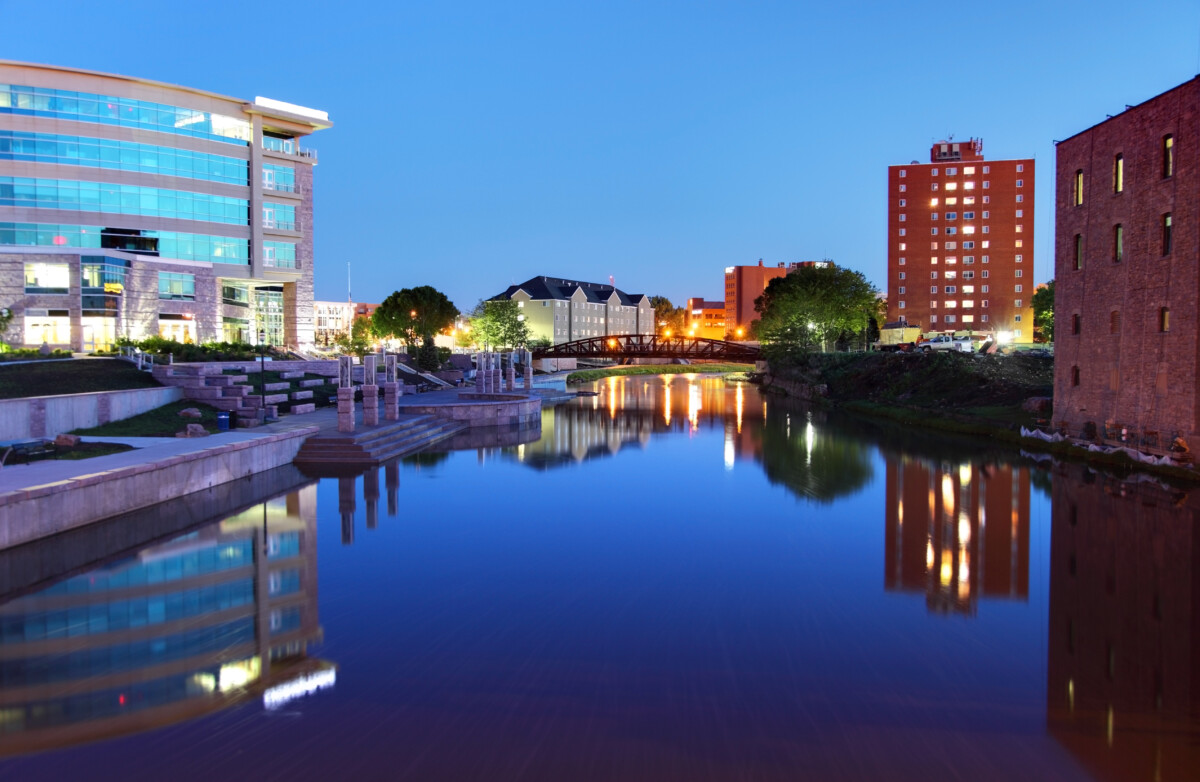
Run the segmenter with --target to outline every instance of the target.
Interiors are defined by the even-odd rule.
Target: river
[[[0,779],[804,780],[1184,780],[1196,775],[1200,695],[1200,502],[1151,481],[1120,481],[1076,465],[1044,466],[1005,448],[829,415],[721,378],[680,375],[609,378],[590,386],[598,394],[545,410],[540,429],[479,434],[357,476],[309,478],[292,469],[23,549],[0,567]]]

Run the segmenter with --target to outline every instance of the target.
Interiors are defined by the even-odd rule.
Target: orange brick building
[[[969,331],[1005,334],[1016,342],[1031,342],[1033,337],[1034,160],[1030,159],[987,161],[982,154],[982,140],[972,139],[967,142],[940,141],[932,146],[929,164],[916,163],[888,167],[888,322],[903,319],[928,331]]]
[[[1197,389],[1200,300],[1200,234],[1197,229],[1200,212],[1200,156],[1195,141],[1200,138],[1200,79],[1193,79],[1063,141],[1057,145],[1055,279],[1055,419],[1076,435],[1085,429],[1121,435],[1163,447],[1180,435],[1194,448],[1200,433],[1200,396]]]
[[[689,298],[687,302],[687,334],[691,336],[722,340],[726,338],[725,317],[725,302],[719,302],[707,301],[702,298]]]
[[[759,319],[754,307],[755,300],[763,293],[771,279],[785,275],[797,265],[780,263],[776,266],[764,266],[761,258],[756,266],[731,266],[725,268],[725,313],[724,320],[726,332],[734,339],[748,338],[751,324]]]

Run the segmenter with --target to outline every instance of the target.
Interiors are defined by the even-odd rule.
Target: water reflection
[[[264,694],[277,704],[313,675],[326,682],[333,666],[307,656],[307,644],[319,640],[316,541],[316,485],[311,485],[177,537],[31,593],[0,601],[0,755],[21,754],[127,734],[198,717]],[[52,555],[43,545],[41,556]]]
[[[1077,467],[1063,468],[1054,475],[1047,678],[1049,731],[1099,780],[1191,780],[1200,768],[1200,547],[1200,497],[1148,483],[1126,483],[1097,477]]]
[[[888,591],[923,592],[930,612],[975,614],[979,597],[1027,599],[1029,593],[1030,477],[1028,468],[988,462],[937,462],[930,459],[901,455],[888,458],[885,503],[885,560],[884,585]]]

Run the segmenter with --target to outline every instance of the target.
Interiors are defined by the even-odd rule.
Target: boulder
[[[198,419],[202,417],[202,413],[196,408],[187,408],[180,411],[178,415],[181,417],[187,418]]]
[[[73,447],[79,444],[80,440],[79,436],[63,433],[65,434],[60,434],[55,437],[54,444],[57,446]]]
[[[209,435],[209,433],[201,424],[187,424],[185,430],[176,434],[176,437],[183,438],[187,438],[204,437]]]

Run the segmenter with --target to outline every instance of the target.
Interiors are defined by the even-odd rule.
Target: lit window
[[[963,190],[971,190],[975,189],[975,183],[972,181],[967,181],[963,183]]]
[[[1017,254],[1015,257],[1015,262],[1020,264],[1023,260],[1023,255]]]
[[[958,197],[947,197],[945,200],[945,205],[950,206],[956,205],[958,202]],[[964,197],[964,203],[968,203],[967,199]]]
[[[1015,299],[1014,302],[1014,307],[1017,308],[1021,308],[1022,306],[1022,299]]]
[[[1124,173],[1123,158],[1123,154],[1118,154],[1114,157],[1113,168],[1113,192],[1118,194],[1123,192],[1123,177]]]
[[[975,196],[964,196],[961,202],[965,205],[971,205],[975,203]],[[954,200],[957,202],[957,199]]]
[[[980,245],[982,249],[988,249],[990,244],[990,241],[986,240],[982,240],[984,241],[981,241]]]
[[[973,285],[965,285],[961,287],[964,294],[971,294],[975,293]]]
[[[964,175],[975,175],[975,167],[971,166],[967,166],[969,167],[964,167],[963,172]]]
[[[1165,333],[1169,331],[1169,308],[1164,307],[1159,309],[1158,328],[1159,332]]]
[[[1083,174],[1083,170],[1080,169],[1075,172],[1072,189],[1072,199],[1074,206],[1082,206],[1084,194],[1083,189],[1084,185]],[[1018,202],[1022,199],[1018,196]]]
[[[963,300],[961,303],[962,308],[974,308],[974,300]],[[964,294],[966,291],[965,286],[964,288]]]
[[[1163,137],[1162,150],[1162,176],[1165,178],[1173,176],[1174,165],[1173,146],[1173,135],[1167,135]]]
[[[946,270],[944,273],[944,278],[948,280],[951,279],[955,279],[957,276],[957,271],[953,270]]]
[[[1172,249],[1172,217],[1171,213],[1167,213],[1162,216],[1162,254],[1167,255],[1171,253]]]
[[[975,234],[975,226],[968,225],[963,227],[963,234]]]
[[[945,260],[946,264],[954,264],[957,262],[957,258],[954,256],[947,256]]]
[[[948,182],[945,188],[949,191],[957,190],[958,186],[958,182]]]
[[[930,199],[930,206],[933,207],[937,207],[939,204],[939,199],[935,197]]]
[[[974,321],[974,315],[968,314],[964,314],[962,317],[962,321],[965,323],[970,323]],[[964,305],[965,307],[965,302]]]
[[[953,300],[949,300],[944,303],[944,307],[953,309],[957,307],[957,301]],[[947,322],[949,322],[952,316],[946,315]]]
[[[938,257],[936,256],[932,256],[931,259],[931,264],[933,265],[937,265],[938,261]]]
[[[906,243],[899,243],[898,248],[901,252],[902,251],[906,250]]]

